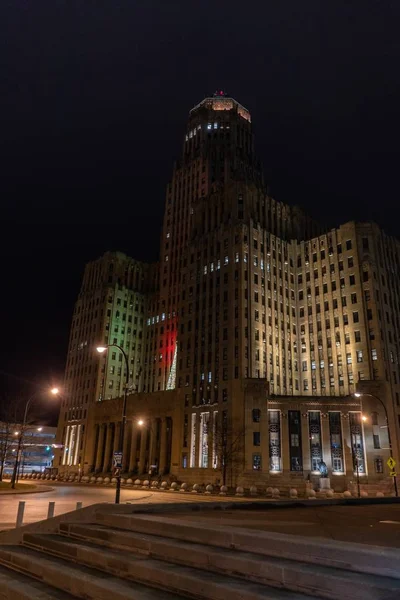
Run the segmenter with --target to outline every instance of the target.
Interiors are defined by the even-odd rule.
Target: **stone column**
[[[102,472],[106,472],[110,470],[111,455],[112,437],[112,424],[108,424],[107,426],[106,424],[106,441],[105,446],[104,461],[102,467]]]
[[[290,463],[289,440],[289,432],[288,415],[288,411],[282,411],[281,418],[281,459],[282,469],[284,474],[290,474]]]
[[[95,467],[95,471],[98,472],[102,469],[102,460],[104,444],[106,430],[106,426],[100,423],[99,428],[99,434],[97,450]]]
[[[113,453],[121,450],[123,450],[119,448],[119,440],[121,424],[120,422],[114,424],[114,434],[113,449]]]
[[[199,468],[200,451],[200,431],[201,417],[201,413],[197,411],[196,415],[195,434],[195,461],[194,466],[195,468]]]
[[[301,424],[302,442],[303,464],[303,470],[304,474],[311,473],[311,465],[310,442],[309,431],[308,416],[308,412],[301,410]]]
[[[126,472],[128,470],[129,462],[130,464],[129,457],[129,452],[131,436],[131,430],[130,432],[131,426],[132,426],[130,422],[126,422],[125,425],[123,451],[122,472]]]
[[[89,465],[89,469],[93,468],[95,464],[97,454],[96,441],[98,445],[100,432],[100,427],[99,425],[95,425],[93,431],[93,437],[90,441],[89,459],[88,461]]]
[[[329,413],[321,413],[321,427],[322,449],[322,453],[323,459],[328,469],[328,474],[330,474],[332,470],[332,460],[330,442],[329,419]]]
[[[344,469],[346,476],[352,478],[354,475],[354,469],[352,449],[352,442],[350,430],[349,415],[348,413],[343,415],[341,420],[342,428],[343,449],[344,463]]]
[[[214,412],[211,408],[209,415],[208,430],[208,437],[207,441],[208,445],[208,468],[213,468],[213,445],[214,443],[213,438],[214,440],[213,423]]]
[[[167,422],[165,416],[161,420],[161,426],[160,449],[159,473],[160,475],[164,474],[166,468],[167,446]]]
[[[267,408],[261,410],[260,425],[261,440],[260,451],[262,458],[262,463],[261,467],[263,473],[269,473],[269,467],[270,469],[269,460],[269,427],[268,412]]]
[[[135,470],[137,465],[137,443],[138,431],[137,427],[136,422],[132,422],[131,425],[132,429],[131,436],[130,455],[129,460],[129,471],[131,472]]]
[[[156,419],[152,419],[150,425],[150,429],[149,434],[150,434],[149,457],[149,469],[151,465],[155,464],[156,454],[156,444],[157,438],[156,440],[157,428],[157,421]]]
[[[139,458],[139,469],[138,467],[139,474],[143,474],[144,473],[146,458],[146,451],[147,435],[148,433],[146,428],[143,428],[141,431],[140,455]]]

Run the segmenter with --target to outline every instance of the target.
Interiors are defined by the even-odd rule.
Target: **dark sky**
[[[0,8],[0,87],[2,320],[3,324],[0,395],[11,382],[45,382],[61,377],[64,365],[71,313],[85,263],[108,249],[120,249],[140,259],[157,260],[165,190],[174,160],[179,154],[188,110],[218,87],[226,90],[252,112],[257,147],[272,194],[280,200],[300,206],[332,226],[350,219],[374,219],[394,235],[400,236],[400,226],[395,216],[398,200],[398,157],[400,89],[400,3],[395,1],[325,2],[318,0],[246,1],[136,0],[2,0]]]

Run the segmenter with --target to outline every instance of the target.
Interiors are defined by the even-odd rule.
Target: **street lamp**
[[[20,432],[14,432],[14,434],[19,436],[18,440],[18,444],[16,456],[16,460],[14,466],[11,482],[11,488],[15,490],[15,486],[17,478],[20,460],[21,460],[21,450],[23,438],[25,430],[28,412],[29,407],[32,401],[42,392],[39,391],[30,396],[26,402],[24,412],[23,420]],[[58,388],[52,388],[49,392],[56,396],[59,392]]]
[[[385,412],[386,421],[388,434],[388,439],[390,454],[391,459],[392,457],[392,446],[388,414],[386,406],[382,400],[378,397],[374,395],[369,393],[365,393],[355,392],[354,395],[356,398],[360,399],[361,411],[362,409],[362,396],[368,396],[378,401],[382,406]],[[397,478],[395,474],[393,477],[395,492],[396,497],[398,497]]]
[[[108,344],[103,346],[98,346],[96,349],[99,354],[105,353],[110,347],[114,347],[118,349],[123,355],[125,360],[126,370],[125,378],[124,395],[123,403],[122,420],[120,431],[118,446],[118,452],[122,457],[125,431],[126,419],[127,395],[129,380],[129,367],[128,358],[125,352],[122,347],[117,344]],[[117,471],[116,476],[117,481],[116,483],[116,487],[115,504],[120,504],[121,476],[122,461],[121,466]]]

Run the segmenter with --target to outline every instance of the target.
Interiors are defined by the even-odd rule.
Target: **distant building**
[[[54,457],[57,427],[52,427],[36,425],[27,428],[23,437],[21,457],[19,471],[19,475],[37,472],[44,472],[46,468],[52,467]],[[18,433],[22,425],[15,424],[10,428],[9,424],[4,423],[0,423],[0,461],[4,461],[4,474],[10,475],[14,468],[18,444]]]
[[[220,440],[229,445],[235,432],[244,432],[234,479],[246,483],[290,482],[319,475],[318,465],[323,460],[337,488],[345,488],[357,469],[368,482],[387,476],[388,440],[384,408],[388,411],[394,456],[399,459],[400,393],[399,351],[400,329],[400,243],[380,230],[374,223],[347,223],[327,232],[298,208],[277,202],[266,193],[260,163],[256,158],[250,112],[233,99],[219,92],[190,110],[181,159],[176,163],[167,192],[159,265],[142,265],[118,253],[109,253],[87,266],[83,286],[74,312],[65,380],[66,395],[60,415],[58,439],[65,447],[57,462],[59,468],[83,466],[85,471],[110,471],[112,451],[117,449],[122,407],[123,359],[118,349],[111,348],[104,359],[95,354],[96,343],[118,344],[127,352],[132,369],[129,374],[128,425],[124,451],[123,471],[146,473],[152,465],[160,472],[170,472],[183,480],[209,481],[220,477],[221,465]],[[132,269],[138,274],[127,283]]]

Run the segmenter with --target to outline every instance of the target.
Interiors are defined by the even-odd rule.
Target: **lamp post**
[[[99,346],[95,349],[101,354],[102,354],[108,350],[108,348],[113,347],[117,348],[122,354],[124,356],[126,368],[124,391],[123,403],[122,420],[118,444],[118,450],[122,456],[124,441],[126,418],[127,396],[128,385],[129,383],[129,367],[128,358],[125,352],[122,347],[117,344],[108,344],[103,346]],[[115,503],[118,504],[120,503],[121,478],[121,472],[122,464],[116,474],[116,488]]]
[[[355,397],[360,399],[361,409],[362,409],[362,396],[368,396],[378,401],[382,406],[385,412],[386,421],[388,434],[388,440],[390,453],[390,457],[392,457],[392,446],[390,430],[388,414],[387,409],[383,401],[378,397],[374,395],[369,393],[365,393],[355,392],[354,395]],[[397,478],[395,474],[393,477],[395,493],[396,497],[398,496]]]
[[[31,403],[41,392],[36,392],[31,396],[27,399],[25,406],[23,420],[20,432],[15,432],[15,435],[18,435],[18,444],[16,456],[11,482],[11,488],[15,490],[15,486],[18,474],[19,466],[21,458],[22,443],[25,431],[28,412],[29,407]],[[54,395],[58,395],[59,391],[58,388],[54,387],[49,391]]]

